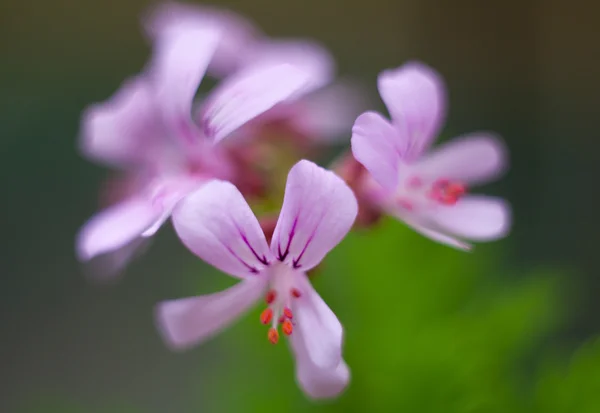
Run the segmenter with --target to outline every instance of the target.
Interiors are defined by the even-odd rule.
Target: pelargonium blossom
[[[248,67],[260,64],[288,63],[302,68],[311,75],[311,81],[301,93],[298,99],[288,99],[265,112],[253,122],[249,123],[241,135],[255,137],[261,137],[264,128],[275,124],[279,126],[284,125],[292,132],[313,143],[326,142],[343,135],[349,123],[358,115],[363,104],[363,98],[354,84],[348,81],[334,83],[335,63],[329,52],[318,43],[303,39],[277,39],[269,38],[249,20],[230,11],[213,7],[169,2],[150,9],[144,21],[144,25],[147,36],[154,42],[161,34],[175,26],[183,26],[193,28],[201,28],[208,24],[217,26],[227,33],[218,44],[213,60],[209,64],[208,71],[215,76],[223,77]]]
[[[369,176],[362,184],[361,191],[374,203],[389,214],[403,221],[417,231],[436,241],[462,249],[469,249],[470,245],[464,240],[485,241],[497,239],[505,235],[509,229],[510,219],[509,207],[503,199],[468,194],[470,187],[486,182],[498,176],[506,166],[505,151],[499,139],[488,133],[472,133],[429,150],[439,131],[445,116],[446,97],[443,82],[439,75],[430,68],[420,63],[412,62],[398,68],[382,72],[378,79],[378,89],[391,117],[390,122],[380,114],[372,111],[364,113],[357,118],[352,131],[352,150],[354,157],[369,171]]]
[[[274,344],[280,340],[279,326],[288,339],[296,359],[296,372],[298,383],[306,394],[313,398],[327,398],[337,396],[349,382],[349,369],[342,357],[343,328],[336,316],[312,287],[305,272],[318,265],[325,255],[343,239],[353,224],[357,213],[357,202],[351,189],[337,175],[303,159],[290,170],[281,212],[269,247],[258,221],[238,189],[229,182],[213,180],[182,200],[174,210],[173,219],[175,229],[182,241],[194,254],[223,272],[242,280],[233,287],[215,294],[162,302],[157,306],[156,313],[159,327],[167,343],[175,349],[184,349],[204,341],[230,324],[253,305],[264,299],[266,307],[259,318],[262,323],[269,326],[267,337]]]
[[[152,59],[144,73],[125,83],[120,91],[106,102],[92,106],[83,114],[81,144],[83,153],[91,159],[126,170],[129,184],[121,201],[98,214],[85,224],[77,238],[77,251],[79,259],[86,261],[102,254],[117,252],[122,265],[130,253],[119,253],[122,248],[128,250],[142,238],[151,236],[168,218],[179,200],[208,179],[216,177],[235,180],[235,167],[219,147],[212,145],[235,131],[249,121],[281,102],[296,96],[312,82],[310,73],[292,64],[276,62],[250,66],[239,70],[224,79],[200,105],[201,116],[196,120],[195,94],[208,66],[226,34],[221,26],[206,24],[201,27],[184,24],[170,26],[156,36]]]

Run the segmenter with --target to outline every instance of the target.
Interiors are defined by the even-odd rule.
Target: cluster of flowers
[[[412,63],[379,74],[378,89],[392,120],[370,110],[357,117],[356,89],[334,81],[333,61],[325,49],[309,41],[269,39],[242,17],[220,10],[169,3],[152,10],[145,21],[145,31],[153,46],[153,56],[141,74],[127,81],[113,97],[84,111],[80,146],[87,158],[122,169],[121,179],[110,181],[105,201],[109,206],[86,223],[77,237],[77,255],[83,262],[103,257],[112,267],[104,267],[107,274],[116,273],[170,217],[181,242],[202,260],[242,281],[228,290],[211,295],[165,301],[156,306],[157,326],[171,348],[185,349],[214,335],[262,299],[266,306],[259,320],[268,327],[267,339],[274,344],[280,340],[280,331],[287,337],[296,361],[297,383],[310,398],[336,397],[348,384],[350,372],[342,357],[343,327],[335,315],[312,287],[306,272],[316,267],[353,227],[369,227],[383,214],[394,216],[431,239],[465,250],[471,248],[467,241],[487,241],[504,236],[509,228],[509,209],[503,200],[468,194],[470,187],[496,177],[505,167],[505,153],[499,139],[487,134],[472,134],[430,150],[445,115],[445,91],[440,77],[424,64]],[[327,145],[334,136],[349,135],[353,120],[351,149],[327,170],[304,158]],[[199,84],[206,74],[220,81],[208,96],[196,97]],[[267,206],[284,197],[282,206],[269,211]],[[288,172],[286,185],[277,185],[284,169]],[[257,218],[247,202],[264,211]]]

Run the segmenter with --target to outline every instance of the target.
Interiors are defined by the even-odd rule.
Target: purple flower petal
[[[261,35],[251,22],[232,12],[213,7],[175,3],[165,3],[151,9],[144,20],[144,26],[147,34],[151,40],[155,40],[165,32],[173,29],[183,27],[200,28],[209,26],[218,28],[222,33],[213,57],[207,70],[215,75],[222,76],[229,74],[244,63],[244,54],[248,49]]]
[[[309,360],[305,360],[300,356],[297,355],[296,377],[299,385],[307,396],[314,400],[335,398],[341,394],[347,386],[350,380],[350,371],[347,365],[343,359],[335,368],[329,369],[321,369],[313,365]]]
[[[302,295],[295,300],[293,309],[294,313],[295,327],[291,336],[293,349],[300,358],[298,361],[300,369],[307,368],[311,365],[318,369],[328,370],[335,369],[342,361],[343,328],[336,316],[314,289],[304,273],[298,273],[296,279]]]
[[[150,201],[140,198],[133,198],[106,209],[89,220],[83,227],[77,237],[77,254],[80,260],[86,261],[97,255],[117,250],[142,235],[144,231],[161,218],[162,209],[154,205]]]
[[[271,245],[272,251],[279,259],[305,271],[317,265],[331,249],[339,243],[351,228],[357,215],[357,201],[351,189],[335,174],[320,167],[309,161],[302,160],[291,169],[288,176],[284,199],[278,222],[275,229]]]
[[[475,195],[462,198],[457,204],[451,207],[446,207],[435,210],[430,217],[431,221],[435,223],[443,232],[452,234],[461,238],[477,241],[488,241],[497,239],[505,236],[508,232],[510,228],[510,208],[504,200],[496,198]]]
[[[400,132],[396,129],[385,119],[379,114],[375,112],[365,112],[357,118],[353,126],[351,142],[353,155],[371,174],[376,181],[384,188],[389,191],[394,190],[398,184],[399,176],[399,163],[401,159],[401,154],[403,150],[402,145]]]
[[[378,82],[379,92],[391,115],[394,125],[406,133],[407,145],[407,150],[404,156],[406,160],[413,160],[418,158],[434,141],[445,116],[445,108],[446,102],[445,89],[441,77],[432,69],[420,63],[413,62],[404,65],[397,69],[384,71],[379,75]]]
[[[260,278],[242,281],[227,290],[209,295],[165,301],[158,304],[155,311],[156,320],[161,334],[168,345],[173,349],[182,350],[198,344],[214,335],[232,323],[261,298],[267,286],[267,280]]]
[[[225,80],[210,96],[202,112],[202,123],[205,135],[217,142],[221,140],[247,122],[262,114],[276,105],[289,99],[306,86],[310,80],[309,74],[294,66],[287,64],[279,64],[277,65],[261,65],[243,70]]]
[[[158,111],[149,84],[145,78],[139,77],[125,82],[119,91],[106,102],[89,107],[83,115],[80,143],[82,152],[88,157],[115,166],[128,166],[133,163],[139,163],[147,160],[148,154],[157,143],[163,129],[157,118]]]
[[[506,168],[506,152],[500,140],[492,135],[481,133],[474,133],[453,140],[438,147],[414,164],[414,172],[434,179],[441,178],[460,181],[469,184],[480,184],[495,178]]]
[[[466,251],[470,251],[472,247],[471,245],[439,231],[428,227],[424,224],[420,224],[416,222],[407,219],[403,219],[405,223],[411,227],[416,231],[436,242],[443,244],[462,250]]]
[[[195,27],[188,25],[183,25],[161,32],[155,43],[155,54],[149,68],[156,90],[158,102],[161,106],[165,121],[177,138],[181,139],[185,143],[195,143],[202,134],[191,120],[192,105],[196,92],[219,41],[221,34],[216,28],[209,26]]]
[[[229,182],[214,180],[208,182],[198,190],[187,196],[179,202],[173,213],[174,228],[184,244],[193,252],[205,261],[226,273],[242,278],[258,274],[273,259],[260,226],[252,211],[237,188]]]
[[[290,64],[299,68],[309,76],[309,80],[302,91],[302,93],[306,93],[322,87],[330,83],[334,77],[335,64],[333,59],[327,50],[317,43],[304,40],[266,40],[253,43],[254,47],[249,50],[245,56],[246,61],[245,64],[250,67],[256,65],[266,65],[271,66],[279,64]]]

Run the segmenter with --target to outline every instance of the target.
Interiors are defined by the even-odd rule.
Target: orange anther
[[[293,318],[293,314],[290,308],[286,307],[285,307],[283,311],[283,314],[286,318],[291,319]]]
[[[301,296],[301,292],[297,289],[296,288],[292,288],[290,292],[293,297],[295,298],[299,298]]]
[[[261,313],[260,318],[261,323],[266,325],[270,323],[273,317],[273,312],[271,308],[267,308]]]
[[[279,334],[277,330],[273,328],[270,328],[268,332],[268,337],[269,341],[273,344],[277,344],[277,343],[279,340]]]
[[[265,298],[265,300],[267,304],[271,304],[275,301],[276,297],[276,292],[273,290],[269,290],[266,295]]]
[[[292,322],[289,320],[287,320],[283,323],[282,328],[284,334],[288,335],[288,336],[292,334],[293,328]]]

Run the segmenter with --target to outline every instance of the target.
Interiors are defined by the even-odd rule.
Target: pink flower
[[[199,257],[222,271],[243,280],[229,289],[215,294],[163,302],[158,305],[156,313],[160,329],[167,343],[175,349],[183,349],[202,342],[226,327],[263,297],[267,305],[260,318],[263,324],[270,325],[267,339],[276,344],[280,336],[278,324],[289,339],[296,361],[297,378],[301,388],[312,398],[334,397],[344,389],[349,379],[349,370],[342,358],[343,329],[337,318],[312,287],[306,275],[307,271],[317,266],[327,253],[339,243],[351,228],[357,213],[357,202],[352,192],[338,176],[306,160],[301,160],[289,172],[282,209],[269,247],[259,223],[241,194],[231,183],[215,180],[208,183],[178,204],[173,215],[174,227],[184,244]]]
[[[186,24],[175,24],[159,32],[155,39],[153,58],[144,73],[129,81],[108,101],[91,107],[83,114],[81,145],[84,154],[94,160],[124,169],[133,184],[122,201],[95,216],[85,224],[77,238],[77,255],[84,262],[99,255],[114,252],[153,234],[168,218],[179,200],[211,178],[233,179],[233,167],[220,147],[212,145],[282,101],[296,96],[312,82],[311,74],[290,64],[267,64],[240,69],[222,81],[201,105],[201,116],[197,123],[192,119],[196,91],[224,36],[221,26],[208,24],[201,26]]]
[[[348,125],[360,112],[365,103],[355,85],[349,82],[332,84],[336,70],[334,60],[328,51],[316,42],[302,39],[273,39],[266,36],[252,22],[230,11],[213,7],[170,2],[151,8],[144,21],[147,35],[153,42],[161,34],[181,26],[193,28],[201,28],[210,25],[220,28],[224,34],[218,43],[208,68],[208,72],[218,77],[226,76],[251,66],[287,63],[301,68],[310,75],[311,80],[304,89],[298,92],[298,99],[288,99],[269,110],[255,120],[243,135],[260,135],[261,125],[272,122],[285,123],[295,132],[310,140],[325,142],[344,135]]]
[[[399,68],[381,73],[378,80],[379,91],[391,115],[391,122],[375,111],[363,113],[355,122],[352,135],[352,149],[354,156],[369,172],[370,176],[363,185],[363,189],[373,201],[389,214],[398,218],[433,240],[462,249],[469,249],[471,245],[461,240],[486,241],[502,238],[508,232],[510,224],[509,206],[501,199],[468,194],[470,187],[493,179],[503,171],[506,162],[504,148],[498,139],[488,133],[474,133],[455,140],[428,151],[438,133],[445,115],[446,98],[443,83],[439,75],[426,66],[418,63],[409,63]]]

